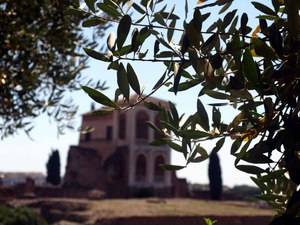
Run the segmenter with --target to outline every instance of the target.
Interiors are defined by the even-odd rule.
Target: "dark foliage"
[[[84,80],[79,73],[86,67],[87,57],[82,54],[82,46],[85,45],[96,47],[95,42],[91,39],[85,38],[80,27],[81,20],[87,16],[71,15],[65,14],[65,10],[70,6],[71,1],[54,0],[39,1],[3,0],[0,4],[0,111],[0,135],[2,138],[12,134],[21,129],[28,133],[33,128],[32,119],[45,112],[56,121],[60,132],[66,127],[70,127],[73,116],[77,108],[75,104],[65,98],[67,92],[78,90],[80,86],[89,82]],[[107,25],[99,23],[98,32],[101,36]]]
[[[0,206],[0,224],[3,225],[47,225],[47,222],[36,214],[34,211],[26,207],[20,207],[12,208],[1,205]]]

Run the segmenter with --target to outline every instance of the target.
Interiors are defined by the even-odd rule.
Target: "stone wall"
[[[90,148],[84,148],[76,146],[71,146],[68,154],[66,171],[64,179],[64,186],[69,187],[79,187],[95,189],[104,189],[104,176],[102,168],[102,160],[97,150]]]

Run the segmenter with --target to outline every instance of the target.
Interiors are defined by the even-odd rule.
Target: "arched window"
[[[161,124],[159,119],[159,115],[158,114],[155,116],[155,120],[154,123],[157,127],[161,129]],[[164,136],[160,133],[156,131],[155,131],[154,135],[155,139],[162,139],[163,137]]]
[[[136,118],[136,138],[139,139],[148,139],[148,127],[145,122],[149,120],[149,117],[147,113],[143,111],[141,111],[137,113]]]
[[[154,173],[154,180],[157,181],[163,181],[164,179],[164,173],[165,173],[163,169],[159,167],[160,164],[164,164],[165,162],[164,157],[161,155],[160,155],[155,158]]]
[[[137,181],[145,181],[146,179],[146,159],[144,155],[140,154],[136,159],[136,160],[135,177]]]
[[[125,140],[124,139],[126,138],[126,118],[125,113],[124,113],[120,115],[119,120],[119,139]]]

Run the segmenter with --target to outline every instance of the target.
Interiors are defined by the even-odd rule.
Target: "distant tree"
[[[43,1],[35,0],[29,1],[13,0],[1,0],[0,5],[0,112],[0,135],[2,138],[13,134],[19,130],[23,130],[27,133],[33,128],[32,119],[38,117],[42,112],[46,113],[57,122],[58,128],[62,132],[63,128],[72,126],[72,120],[77,108],[75,104],[65,98],[66,93],[80,89],[80,86],[91,82],[85,81],[81,75],[81,71],[87,67],[87,57],[81,53],[82,46],[89,46],[95,48],[96,44],[92,38],[87,39],[80,28],[81,20],[89,17],[84,15],[74,15],[66,14],[65,11],[72,1],[70,0],[63,1],[59,0],[52,1],[48,0]],[[95,30],[97,37],[102,36],[103,32],[107,27],[109,23],[98,20],[98,26]],[[101,87],[101,85],[93,84],[91,85]]]
[[[210,185],[210,191],[211,199],[214,200],[221,200],[222,196],[222,180],[220,162],[217,153],[212,153],[210,154],[209,161],[209,166],[208,170]]]
[[[52,150],[52,151],[49,157],[48,161],[46,165],[47,170],[47,174],[46,181],[54,185],[59,185],[61,181],[60,172],[60,160],[59,151],[57,150]]]

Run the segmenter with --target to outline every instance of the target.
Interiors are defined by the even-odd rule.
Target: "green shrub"
[[[31,209],[23,206],[14,208],[8,207],[1,205],[0,206],[0,225],[47,225],[47,222],[39,216]]]

